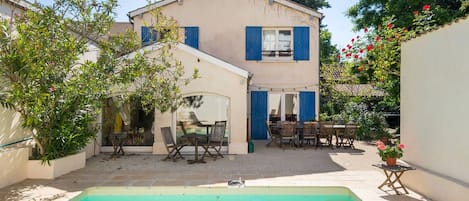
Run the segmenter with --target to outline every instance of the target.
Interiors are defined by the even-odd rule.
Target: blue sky
[[[332,44],[338,44],[339,49],[345,46],[350,40],[358,34],[352,32],[353,26],[350,19],[345,16],[345,12],[349,7],[358,2],[358,0],[329,0],[331,7],[330,8],[319,11],[325,15],[325,17],[322,23],[327,25],[327,27],[332,34]],[[116,11],[117,15],[116,21],[129,21],[126,15],[129,11],[134,10],[147,4],[147,0],[118,0],[119,6]],[[39,2],[46,4],[50,4],[54,0],[39,0]]]

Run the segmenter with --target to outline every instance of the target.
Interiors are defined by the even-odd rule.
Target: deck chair
[[[306,149],[306,145],[316,145],[317,141],[318,129],[318,123],[316,122],[303,122],[303,145],[304,149]],[[313,143],[310,142],[313,141]]]
[[[290,147],[294,148],[295,150],[295,144],[297,140],[296,136],[296,122],[292,122],[284,121],[285,122],[281,122],[282,127],[280,131],[280,147],[283,147],[283,143],[286,139],[289,143]]]
[[[216,121],[214,125],[213,125],[209,136],[208,137],[208,141],[205,145],[205,151],[203,155],[203,159],[207,154],[210,156],[215,160],[219,157],[224,158],[224,157],[221,153],[221,148],[222,148],[225,136],[226,125],[226,121]],[[215,153],[211,153],[209,150],[211,149],[215,151]]]
[[[266,121],[266,129],[267,129],[270,140],[266,145],[268,147],[273,143],[278,146],[280,146],[281,142],[281,138],[280,134],[279,129],[276,128],[274,129],[272,124],[268,121]]]
[[[335,131],[333,127],[334,123],[335,122],[327,121],[322,121],[324,122],[320,122],[320,127],[318,137],[317,145],[322,147],[323,146],[329,146],[333,149],[332,138],[335,134]],[[323,139],[324,141],[321,140]]]
[[[179,145],[175,143],[170,127],[163,127],[161,128],[161,132],[163,139],[164,145],[168,152],[168,154],[163,160],[165,161],[169,159],[173,160],[174,162],[179,158],[183,159],[185,158],[181,155],[180,150],[186,145],[184,144]]]

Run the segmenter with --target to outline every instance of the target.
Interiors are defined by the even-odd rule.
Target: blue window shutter
[[[198,49],[199,47],[199,27],[185,27],[185,44],[194,48]]]
[[[262,27],[257,27],[250,26],[246,27],[246,60],[254,60],[258,61],[262,59]]]
[[[267,101],[268,93],[265,91],[251,91],[251,139],[256,139],[254,140],[263,139],[267,139],[267,131],[266,127],[267,115],[267,106],[268,102]]]
[[[294,57],[293,55],[294,60],[309,60],[310,52],[310,42],[309,31],[309,27],[294,27],[293,31],[294,37]]]
[[[158,34],[156,33],[158,33],[156,29],[151,29],[151,42],[156,42],[158,38],[157,39]]]
[[[300,115],[300,121],[302,122],[312,120],[316,119],[315,118],[315,105],[316,107],[315,100],[315,92],[300,92],[300,112],[299,117]]]
[[[141,37],[142,45],[146,45],[150,43],[151,41],[151,31],[150,27],[142,26],[141,29]]]

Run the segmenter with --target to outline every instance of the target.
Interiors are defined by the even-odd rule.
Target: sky
[[[353,25],[350,19],[345,16],[346,10],[353,5],[359,1],[357,0],[327,0],[331,6],[331,8],[320,10],[318,11],[326,15],[322,22],[323,24],[327,25],[327,27],[332,34],[332,43],[337,44],[337,48],[340,49],[345,46],[349,43],[351,38],[355,37],[357,34],[352,31]],[[128,18],[126,15],[128,12],[147,5],[147,0],[118,0],[119,6],[116,11],[116,21],[121,21],[127,22]],[[52,0],[40,0],[38,1],[44,4],[51,4]]]

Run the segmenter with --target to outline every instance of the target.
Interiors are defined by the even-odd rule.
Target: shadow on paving
[[[165,157],[161,155],[139,154],[130,154],[111,160],[109,154],[101,154],[88,159],[85,168],[70,173],[53,180],[27,180],[0,190],[0,200],[31,200],[28,191],[37,188],[51,188],[42,196],[52,200],[64,196],[64,192],[78,192],[90,187],[99,186],[189,186],[226,184],[228,180],[241,178],[247,180],[252,180],[307,175],[343,171],[347,169],[332,160],[331,155],[348,154],[354,158],[363,158],[364,150],[358,149],[342,148],[332,149],[325,147],[317,149],[311,148],[282,149],[277,147],[265,147],[266,141],[257,141],[254,153],[243,155],[225,155],[225,158],[214,161],[210,158],[206,158],[207,164],[189,164],[184,160],[180,159],[176,162],[168,161],[160,161]],[[185,159],[191,159],[194,155],[185,155]],[[366,164],[366,168],[371,169],[370,165]]]

